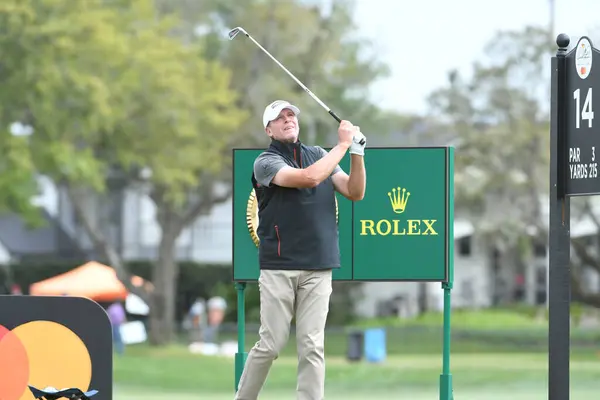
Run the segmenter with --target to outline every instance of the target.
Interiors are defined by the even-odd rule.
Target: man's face
[[[269,137],[282,142],[296,142],[299,134],[299,127],[298,120],[295,114],[292,110],[286,108],[281,111],[277,118],[271,121],[267,126],[265,130]]]

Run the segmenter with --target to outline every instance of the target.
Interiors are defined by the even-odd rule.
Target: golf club
[[[292,78],[294,79],[299,86],[303,89],[318,103],[338,122],[341,122],[341,119],[322,101],[313,93],[298,79],[287,69],[274,57],[262,46],[250,35],[241,27],[237,27],[229,31],[228,35],[230,40],[233,40],[239,33],[243,33],[246,36],[253,42],[267,55],[278,65]],[[364,144],[366,139],[362,139],[360,144]]]

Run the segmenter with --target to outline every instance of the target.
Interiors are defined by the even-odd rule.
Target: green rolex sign
[[[453,184],[453,149],[448,147],[429,147],[425,148],[371,148],[366,150],[365,157],[367,176],[367,188],[364,199],[358,202],[352,202],[337,194],[338,218],[342,267],[334,273],[334,280],[383,281],[448,281],[453,238],[452,232]],[[263,149],[235,149],[234,154],[234,177],[235,187],[233,205],[234,210],[233,267],[235,281],[257,281],[259,273],[257,248],[259,243],[256,231],[258,225],[257,206],[250,179],[254,161]],[[350,162],[348,154],[340,165],[347,173],[350,169]]]

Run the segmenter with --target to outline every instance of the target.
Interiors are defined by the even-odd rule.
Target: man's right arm
[[[329,151],[325,156],[318,160],[313,164],[306,168],[300,169],[291,167],[287,165],[281,168],[275,175],[272,181],[279,186],[297,188],[310,188],[315,187],[328,178],[342,159],[348,149],[348,146],[338,144]]]
[[[293,168],[286,164],[283,160],[279,160],[276,167],[273,166],[273,162],[264,157],[257,159],[254,166],[256,180],[260,183],[259,174],[261,177],[264,185],[269,185],[271,182],[281,187],[300,188],[312,188],[317,186],[331,175],[342,159],[351,145],[356,128],[348,121],[342,120],[338,129],[338,144],[334,147],[325,155],[307,168]]]

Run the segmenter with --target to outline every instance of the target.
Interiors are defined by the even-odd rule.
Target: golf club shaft
[[[234,29],[229,32],[229,36],[230,40],[236,37],[239,33],[243,33],[245,35],[278,65],[282,69],[302,88],[318,103],[339,123],[341,122],[341,118],[340,118],[322,101],[313,93],[297,78],[283,65],[273,56],[259,43],[253,38],[250,34],[240,27]],[[361,145],[364,145],[365,139],[363,138],[360,142]]]
[[[250,35],[246,32],[243,33],[251,40],[266,54],[278,65],[293,79],[294,79],[299,86],[303,89],[318,103],[338,122],[341,122],[341,119],[322,101],[313,93],[297,78],[283,65]]]

